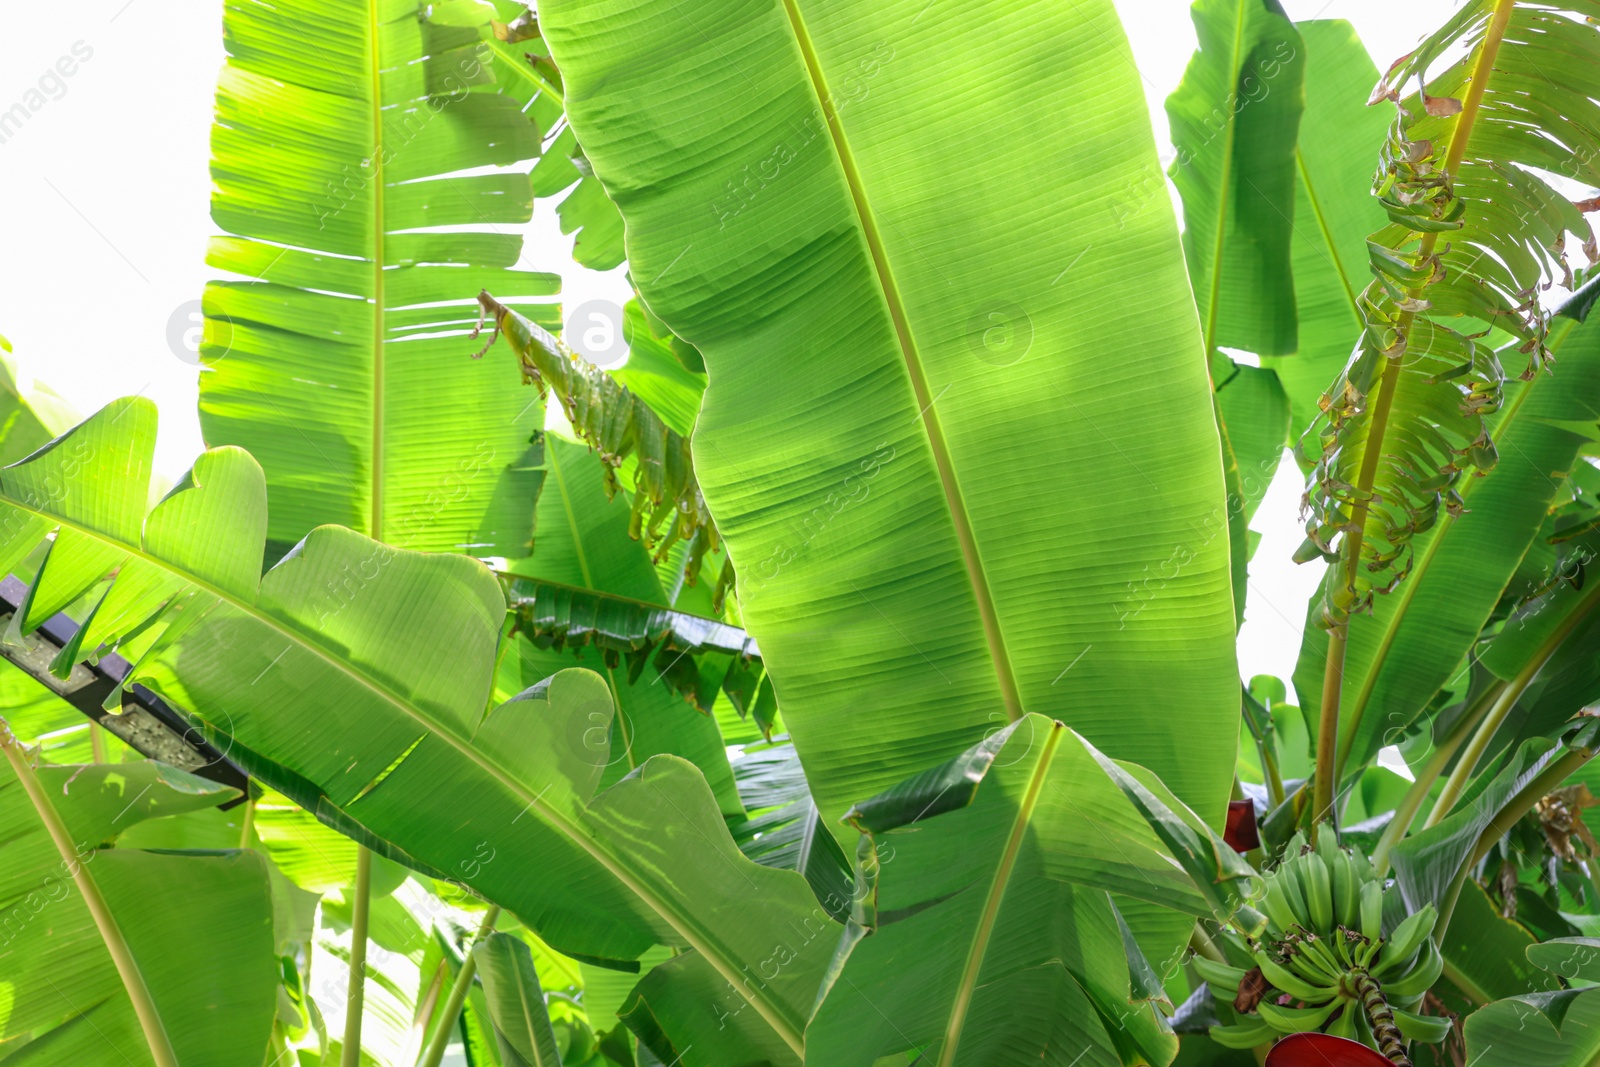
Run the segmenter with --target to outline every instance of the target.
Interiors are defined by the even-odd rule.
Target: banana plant
[[[1489,853],[1504,854],[1503,878],[1531,861],[1498,841],[1582,768],[1586,745],[1572,735],[1571,717],[1599,694],[1589,669],[1594,637],[1582,581],[1594,421],[1593,334],[1584,324],[1595,292],[1565,266],[1564,246],[1594,247],[1583,211],[1541,173],[1595,184],[1587,67],[1555,82],[1577,98],[1553,100],[1544,74],[1596,49],[1588,5],[1528,6],[1508,2],[1471,4],[1380,80],[1347,24],[1297,23],[1305,64],[1305,109],[1293,157],[1299,180],[1293,219],[1293,293],[1301,334],[1297,352],[1244,343],[1285,383],[1316,507],[1302,559],[1333,558],[1333,537],[1344,536],[1324,594],[1311,604],[1295,685],[1316,741],[1315,799],[1309,787],[1270,819],[1273,848],[1283,850],[1288,829],[1356,807],[1378,816],[1369,831],[1344,834],[1370,850],[1380,877],[1393,865],[1408,907],[1438,906],[1446,988],[1480,1005],[1505,987],[1482,947],[1530,938],[1512,916],[1517,893],[1494,887]],[[1194,9],[1203,44],[1185,81],[1245,51],[1257,26],[1275,25],[1272,6],[1201,4]],[[1415,770],[1416,782],[1372,808],[1373,760],[1381,746],[1399,743]],[[1215,207],[1214,193],[1193,178],[1179,183],[1192,236]],[[1242,171],[1272,173],[1283,153],[1270,144],[1242,153]],[[1240,110],[1235,126],[1270,118],[1267,96]],[[1545,372],[1505,381],[1498,364],[1543,366]],[[1362,196],[1377,148],[1382,146],[1376,198]],[[1364,339],[1348,369],[1327,386],[1357,338]],[[1552,286],[1572,293],[1565,303],[1535,294]],[[1229,13],[1239,34],[1214,33]],[[1513,116],[1536,100],[1528,122]],[[1503,901],[1492,906],[1479,881]],[[1533,124],[1551,135],[1526,137]]]

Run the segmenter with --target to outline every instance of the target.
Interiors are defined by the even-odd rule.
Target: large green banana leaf
[[[1382,747],[1402,739],[1437,691],[1450,681],[1495,609],[1573,465],[1580,462],[1581,425],[1600,422],[1600,329],[1561,317],[1551,332],[1552,372],[1525,382],[1506,383],[1506,403],[1489,426],[1500,459],[1492,470],[1461,485],[1462,513],[1442,515],[1433,530],[1417,537],[1411,576],[1392,595],[1376,599],[1371,613],[1350,618],[1341,697],[1341,761],[1354,773]],[[1309,624],[1294,677],[1302,708],[1314,717],[1320,708],[1327,633]],[[1552,611],[1539,619],[1541,627],[1561,614]],[[1510,675],[1519,670],[1525,658],[1509,665]]]
[[[1304,107],[1294,152],[1296,177],[1292,247],[1293,297],[1297,309],[1298,343],[1293,356],[1264,358],[1262,365],[1276,372],[1292,408],[1292,437],[1298,439],[1318,414],[1318,398],[1329,388],[1351,354],[1362,326],[1357,298],[1368,277],[1365,239],[1386,221],[1381,205],[1369,194],[1374,161],[1388,129],[1390,115],[1366,102],[1379,73],[1353,27],[1344,20],[1315,20],[1295,23],[1304,57]]]
[[[1031,710],[1064,720],[1107,751],[1149,765],[1207,817],[1218,818],[1231,774],[1237,707],[1222,475],[1195,311],[1134,65],[1111,4],[889,3],[557,0],[541,5],[541,25],[565,80],[567,114],[627,226],[630,272],[650,310],[704,355],[710,379],[694,439],[695,467],[737,565],[743,618],[757,638],[820,806],[828,819]],[[1171,730],[1171,694],[1183,693],[1183,730]],[[729,181],[745,189],[736,206],[725,205]]]
[[[119,618],[165,627],[130,675],[196,720],[230,756],[323,821],[426,872],[446,872],[518,915],[556,949],[587,958],[627,962],[657,942],[699,950],[790,1048],[795,1048],[833,939],[829,932],[790,950],[795,962],[759,988],[743,981],[744,970],[773,957],[773,930],[797,928],[816,913],[834,931],[800,875],[756,865],[739,854],[701,773],[683,759],[659,755],[596,795],[611,749],[612,697],[603,679],[589,671],[566,670],[485,714],[506,603],[497,580],[475,559],[394,549],[339,527],[319,527],[262,578],[244,566],[261,558],[265,507],[259,468],[239,450],[215,450],[141,522],[155,428],[154,407],[139,399],[116,402],[26,461],[0,471],[0,564],[21,557],[52,528],[58,532],[32,599],[83,595],[112,567],[123,566],[100,606],[120,596]],[[117,593],[131,575],[149,578],[129,592]]]
[[[151,761],[116,765],[50,766],[26,772],[37,780],[36,798],[8,765],[0,773],[0,1004],[0,1058],[10,1067],[55,1067],[62,1064],[124,1063],[140,1067],[174,1060],[155,1060],[130,998],[130,981],[152,1002],[176,1063],[188,1067],[246,1061],[255,1063],[266,1049],[279,985],[273,950],[273,913],[266,862],[255,852],[163,853],[109,847],[119,834],[148,820],[210,807],[238,795],[235,791]],[[108,907],[134,970],[122,976],[73,875],[84,875]],[[70,852],[62,853],[45,820],[58,820]]]
[[[807,1036],[807,1063],[868,1067],[887,1053],[920,1050],[929,1065],[1015,1065],[1169,1063],[1178,1045],[1148,998],[1133,988],[1123,926],[1106,889],[1187,912],[1165,911],[1165,952],[1178,944],[1206,903],[1162,849],[1154,832],[1099,766],[1092,748],[1060,724],[1031,714],[955,759],[853,809],[850,820],[864,835],[859,862],[865,882],[857,890],[852,925]]]
[[[213,240],[207,262],[247,280],[212,282],[206,291],[200,418],[208,443],[246,446],[267,470],[274,540],[282,551],[319,523],[340,523],[399,546],[506,556],[526,554],[539,475],[524,455],[541,414],[515,386],[514,369],[469,361],[477,289],[488,285],[540,321],[554,323],[557,277],[519,269],[523,239],[506,228],[531,218],[532,194],[526,171],[455,172],[515,163],[539,154],[539,138],[513,100],[493,90],[486,7],[466,0],[419,5],[391,0],[297,0],[287,4],[228,4],[223,21],[228,60],[220,77],[212,145],[213,219],[231,235]]]

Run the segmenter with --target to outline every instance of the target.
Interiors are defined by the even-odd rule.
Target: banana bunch
[[[1266,876],[1262,908],[1269,922],[1259,939],[1226,932],[1230,959],[1253,959],[1267,988],[1253,1007],[1241,999],[1234,1024],[1212,1027],[1211,1038],[1230,1048],[1250,1048],[1294,1032],[1319,1031],[1361,1041],[1388,1055],[1392,1045],[1403,1055],[1403,1040],[1438,1042],[1449,1033],[1449,1020],[1415,1014],[1413,1010],[1441,973],[1443,960],[1431,936],[1437,914],[1432,904],[1409,916],[1385,937],[1382,930],[1383,884],[1366,856],[1338,846],[1332,827],[1327,827],[1312,849],[1298,833],[1285,850],[1283,862]],[[1219,1004],[1235,1005],[1248,971],[1197,955],[1192,961]]]

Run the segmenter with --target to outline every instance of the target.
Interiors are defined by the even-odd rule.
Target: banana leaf
[[[633,490],[629,535],[644,541],[659,562],[680,539],[689,545],[688,573],[692,579],[699,574],[703,556],[719,547],[718,533],[697,482],[687,438],[665,424],[647,404],[641,403],[611,376],[576,355],[560,339],[484,292],[479,297],[485,314],[493,318],[494,331],[489,345],[503,333],[519,362],[524,380],[536,386],[541,397],[553,390],[575,434],[597,452],[605,464],[608,497],[618,490],[616,470],[631,460]],[[725,578],[718,578],[719,598]]]
[[[1463,794],[1451,814],[1438,823],[1406,838],[1394,848],[1391,854],[1397,885],[1409,913],[1431,904],[1442,907],[1459,881],[1463,865],[1468,861],[1480,837],[1507,804],[1563,754],[1564,746],[1543,737],[1529,740],[1492,767],[1485,768]]]
[[[1575,464],[1585,441],[1571,423],[1597,416],[1590,399],[1600,387],[1600,329],[1563,316],[1552,330],[1549,346],[1555,359],[1550,372],[1527,382],[1506,383],[1507,403],[1488,426],[1499,460],[1492,469],[1460,485],[1461,512],[1441,514],[1434,528],[1415,537],[1410,577],[1391,595],[1375,599],[1371,613],[1350,618],[1341,696],[1341,757],[1351,774],[1371,760],[1381,746],[1403,739],[1437,692],[1449,682],[1495,610]],[[1565,613],[1560,609],[1542,610],[1526,624],[1514,624],[1515,652],[1510,642],[1483,661],[1511,678]],[[1327,633],[1308,626],[1294,677],[1302,709],[1314,719],[1320,708]]]
[[[1288,398],[1273,371],[1236,362],[1222,347],[1276,356],[1295,351],[1297,325],[1291,257],[1295,185],[1294,148],[1303,103],[1304,51],[1298,35],[1274,0],[1199,0],[1190,8],[1200,45],[1166,106],[1176,156],[1169,172],[1183,202],[1183,241],[1216,399],[1219,436],[1224,457],[1235,615],[1242,622],[1247,591],[1248,523],[1272,479],[1287,440],[1290,416]]]
[[[1297,350],[1297,323],[1291,240],[1295,226],[1296,144],[1305,98],[1305,50],[1299,34],[1275,0],[1197,0],[1190,10],[1200,46],[1166,105],[1176,157],[1169,173],[1183,200],[1184,247],[1209,354],[1223,346],[1269,356],[1289,355]]]
[[[493,0],[497,16],[489,42],[498,90],[516,101],[547,143],[530,176],[536,198],[552,198],[566,194],[556,208],[562,234],[575,234],[572,258],[581,265],[601,272],[619,266],[625,258],[622,220],[602,189],[564,119],[561,76],[540,33],[536,14],[517,0]]]
[[[557,276],[518,269],[523,238],[506,227],[530,220],[533,196],[527,173],[513,166],[540,153],[539,137],[513,100],[495,91],[486,5],[428,4],[431,20],[413,4],[332,0],[326,3],[230,4],[222,26],[229,57],[219,79],[212,141],[213,219],[227,234],[212,241],[206,262],[241,279],[211,282],[205,290],[200,419],[208,443],[249,448],[267,472],[275,558],[319,523],[340,523],[397,546],[512,557],[526,554],[539,475],[527,449],[542,414],[516,391],[514,369],[469,361],[477,289],[490,285],[542,323],[556,322]]]
[[[0,969],[9,992],[0,1030],[6,1063],[31,1067],[69,1063],[198,1064],[229,1062],[244,1054],[253,1062],[267,1049],[279,982],[273,947],[273,910],[266,862],[255,852],[153,852],[112,847],[119,834],[148,820],[208,808],[237,795],[235,791],[154,762],[43,767],[23,772],[37,784],[25,783],[14,771],[25,760],[8,731],[1,742],[14,759],[0,782],[0,894]],[[134,1008],[133,996],[146,1000],[165,1035],[167,1059],[157,1060]],[[98,925],[76,879],[85,878],[115,924],[111,934]],[[126,954],[127,972],[114,961],[116,951]]]
[[[1188,913],[1171,915],[1181,936],[1204,906],[1198,893],[1167,860],[1150,828],[1100,768],[1094,750],[1058,723],[1029,715],[960,756],[854,808],[849,819],[863,833],[851,926],[807,1034],[807,1060],[849,1067],[868,1067],[884,1055],[915,1050],[949,1065],[1169,1063],[1178,1043],[1148,999],[1152,993],[1130,977],[1130,950],[1142,976],[1151,970],[1121,920],[1108,889]]]
[[[12,348],[8,340],[0,335],[0,466],[18,461],[78,421],[78,417],[69,404],[51,389],[28,374],[11,355]]]
[[[1544,1067],[1589,1067],[1600,1054],[1600,991],[1586,990],[1571,1000],[1559,1027],[1553,1024],[1543,1011],[1527,1002],[1527,998],[1513,998],[1497,1001],[1473,1013],[1466,1019],[1464,1028],[1465,1050],[1468,1061],[1483,1067],[1516,1067],[1534,1062]]]
[[[1594,121],[1600,43],[1588,2],[1557,5],[1474,0],[1386,73],[1370,100],[1395,106],[1395,120],[1379,153],[1374,190],[1389,220],[1368,238],[1366,262],[1374,277],[1357,301],[1365,324],[1354,356],[1331,388],[1302,455],[1316,464],[1308,487],[1309,547],[1331,555],[1338,534],[1345,565],[1330,572],[1319,624],[1336,629],[1403,585],[1428,548],[1420,538],[1466,508],[1459,487],[1465,470],[1493,470],[1498,455],[1485,418],[1507,407],[1505,373],[1489,335],[1513,338],[1522,380],[1528,381],[1549,363],[1553,321],[1536,294],[1552,287],[1577,288],[1565,251],[1569,236],[1591,251],[1596,240],[1582,211],[1541,176],[1542,171],[1585,182],[1600,181],[1600,125]],[[1343,719],[1346,745],[1355,725],[1381,735],[1370,714]],[[1543,76],[1547,68],[1564,72],[1558,83]],[[1447,671],[1455,655],[1435,660]]]
[[[1520,924],[1503,916],[1480,886],[1469,879],[1463,884],[1459,899],[1439,948],[1445,959],[1447,980],[1475,1003],[1482,1004],[1495,999],[1531,992],[1549,992],[1561,987],[1555,975],[1540,969],[1527,955],[1537,944],[1536,939]]]
[[[816,898],[830,915],[842,922],[847,919],[853,890],[853,873],[849,861],[821,818],[793,744],[784,741],[747,749],[731,764],[748,817],[730,821],[730,831],[743,853],[760,864],[796,871],[804,875]]]
[[[690,369],[674,349],[682,350],[686,344],[676,337],[658,337],[653,331],[650,319],[641,303],[636,299],[629,302],[624,310],[624,330],[628,346],[628,356],[625,365],[609,370],[610,375],[652,409],[667,426],[686,437],[690,435],[697,417],[706,382],[705,371]]]
[[[236,448],[209,451],[175,491],[144,516],[156,417],[147,400],[117,401],[22,464],[0,470],[0,565],[24,555],[53,529],[58,532],[33,592],[34,602],[82,595],[119,567],[95,614],[116,599],[116,617],[135,628],[161,627],[130,676],[181,711],[229,756],[323,822],[423,873],[445,873],[516,914],[553,947],[570,955],[626,965],[655,943],[699,950],[730,983],[774,953],[771,930],[812,917],[818,906],[800,875],[756,865],[738,853],[702,773],[680,757],[654,756],[609,789],[597,790],[611,750],[612,696],[604,680],[589,671],[565,670],[486,713],[506,603],[496,578],[475,559],[391,548],[339,527],[319,527],[263,577],[256,572],[264,544],[265,503],[259,468]],[[795,1048],[837,928],[822,912],[826,933],[794,949],[796,962],[770,983],[736,989],[787,1046]]]
[[[473,949],[502,1063],[510,1067],[561,1067],[562,1062],[531,953],[527,945],[513,935],[495,932]]]
[[[511,581],[510,591],[519,633],[529,640],[516,642],[522,675],[516,692],[577,662],[605,676],[620,709],[603,788],[636,768],[654,754],[671,753],[691,760],[702,770],[726,815],[743,815],[723,741],[708,704],[696,708],[700,664],[708,652],[730,652],[726,676],[731,684],[752,671],[751,642],[738,630],[718,622],[645,606],[664,604],[666,599],[646,548],[629,536],[629,513],[623,502],[607,500],[603,462],[583,446],[548,433],[544,444],[548,486],[538,502],[535,555],[512,564],[512,572],[535,577]]]
[[[1367,98],[1379,74],[1354,28],[1346,20],[1319,19],[1295,23],[1304,57],[1304,107],[1294,151],[1295,181],[1292,243],[1293,298],[1297,309],[1298,344],[1292,356],[1263,358],[1261,366],[1273,370],[1284,387],[1292,410],[1291,439],[1299,439],[1319,412],[1318,401],[1347,362],[1363,324],[1356,300],[1366,281],[1366,237],[1386,221],[1381,205],[1370,195],[1373,161],[1390,123],[1384,110],[1368,106]]]
[[[630,273],[650,311],[704,356],[710,382],[694,434],[695,470],[737,570],[743,620],[756,637],[825,820],[1031,711],[1058,717],[1112,754],[1145,764],[1219,826],[1238,733],[1225,503],[1197,319],[1133,61],[1110,2],[1056,5],[893,2],[845,12],[810,2],[747,5],[551,1],[540,6],[540,26],[564,79],[566,111],[589,160],[626,222]],[[1185,693],[1185,731],[1180,739],[1157,710],[1173,692]],[[1107,322],[1138,323],[1137,343],[1108,341]]]

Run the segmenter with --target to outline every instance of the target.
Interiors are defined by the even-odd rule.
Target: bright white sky
[[[20,101],[64,57],[80,56],[23,128],[0,144],[0,203],[5,203],[4,258],[0,263],[0,327],[26,366],[87,414],[118,396],[143,393],[158,402],[164,424],[156,466],[170,478],[182,473],[202,447],[196,412],[196,369],[175,355],[168,340],[175,312],[181,349],[183,311],[215,273],[203,264],[206,240],[216,231],[209,217],[208,141],[214,79],[222,61],[219,2],[169,4],[159,0],[83,0],[66,19],[57,5],[11,4],[0,44],[0,113]],[[1255,559],[1240,652],[1242,672],[1291,675],[1306,601],[1320,577],[1312,567],[1295,567],[1288,558],[1302,538],[1295,521],[1299,482],[1287,465],[1254,521],[1265,536]],[[1167,146],[1162,102],[1175,86],[1196,43],[1186,4],[1179,0],[1118,0],[1146,85],[1159,146]],[[1459,5],[1453,0],[1282,0],[1292,18],[1345,18],[1356,24],[1381,70]],[[548,206],[542,204],[529,230],[525,266],[564,273],[569,308],[592,296],[619,297],[627,292],[619,273],[598,275],[575,268]]]

